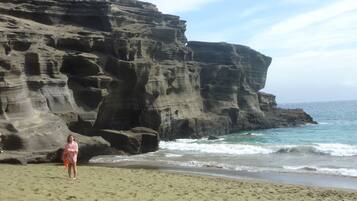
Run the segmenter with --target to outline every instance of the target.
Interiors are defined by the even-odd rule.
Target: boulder
[[[47,150],[43,150],[45,149],[34,151],[36,150],[30,151],[10,151],[4,150],[0,155],[0,163],[17,164],[25,165],[29,163],[37,163],[62,162],[62,158],[63,148],[59,147],[57,149]],[[90,158],[100,155],[118,154],[123,154],[123,153],[110,147],[110,144],[101,137],[88,137],[77,134],[73,134],[78,142],[79,146],[78,162],[83,163],[88,162]],[[62,144],[64,148],[65,140]]]
[[[26,157],[24,155],[13,153],[8,153],[2,152],[4,153],[0,154],[0,163],[8,164],[21,165],[26,165],[27,163]]]
[[[127,153],[132,154],[137,154],[151,152],[158,150],[159,146],[159,133],[149,128],[138,127],[130,130],[125,131],[121,131],[104,129],[98,131],[101,136],[109,142],[110,142],[111,146],[119,150],[122,150]]]
[[[115,154],[119,155],[123,154],[123,153],[119,151],[112,148],[109,142],[108,142],[101,137],[98,136],[90,137],[85,136],[77,134],[74,134],[74,136],[77,142],[78,142],[79,148],[78,161],[81,162],[88,162],[92,157],[100,155],[113,155]],[[60,155],[56,155],[56,160],[60,159],[59,156],[62,156],[62,153],[63,149],[60,149],[60,152],[58,151],[55,153],[61,153]]]

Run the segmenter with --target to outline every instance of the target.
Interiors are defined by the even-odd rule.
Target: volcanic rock
[[[274,96],[260,92],[265,86],[267,71],[272,59],[245,46],[222,43],[188,42],[185,36],[186,24],[179,17],[160,13],[153,4],[131,0],[0,0],[0,149],[27,153],[42,152],[50,153],[63,147],[67,135],[73,132],[89,136],[102,135],[115,148],[132,153],[139,153],[157,150],[159,136],[166,140],[181,138],[198,138],[210,135],[216,136],[249,129],[295,126],[313,122],[312,118],[301,110],[286,110],[277,108]],[[92,140],[84,145],[89,147],[85,157],[105,153],[109,145],[102,141]],[[136,127],[147,127],[159,133],[145,131]]]

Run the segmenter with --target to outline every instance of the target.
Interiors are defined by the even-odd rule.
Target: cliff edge
[[[197,138],[209,135],[220,135],[242,130],[291,126],[295,126],[313,122],[312,118],[301,110],[285,110],[277,108],[274,96],[260,92],[264,87],[271,59],[245,46],[222,43],[188,42],[185,36],[186,25],[178,16],[162,14],[153,4],[131,0],[0,0],[0,147],[4,150],[25,152],[24,153],[55,150],[63,146],[66,137],[71,131],[78,133],[82,141],[86,141],[88,150],[99,150],[92,154],[110,153],[111,147],[131,153],[139,153],[156,150],[158,146],[158,139]],[[126,140],[130,146],[116,143],[118,139]],[[101,136],[110,141],[109,145]]]

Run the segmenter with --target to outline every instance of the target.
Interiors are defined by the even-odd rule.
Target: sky
[[[273,62],[269,69],[267,83],[263,91],[275,94],[279,103],[308,102],[343,100],[357,100],[357,0],[228,0],[189,0],[185,1],[171,0],[145,0],[157,5],[161,12],[178,15],[187,22],[187,30],[186,35],[188,40],[214,42],[227,42],[246,45],[268,56],[273,57]]]

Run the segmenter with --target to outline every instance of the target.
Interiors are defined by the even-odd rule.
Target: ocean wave
[[[184,155],[176,154],[172,154],[168,153],[164,155],[166,156],[164,157],[171,158],[178,158],[183,156]]]
[[[184,143],[193,143],[198,142],[203,140],[201,139],[176,139],[175,142]]]
[[[299,146],[295,145],[297,146],[287,146],[281,147],[279,145],[276,149],[278,150],[273,153],[284,154],[305,154],[322,155],[330,155],[327,153],[323,152],[316,149],[316,147],[312,146],[307,146],[309,145],[303,146]]]
[[[228,170],[242,171],[255,172],[282,172],[284,170],[291,172],[310,173],[322,174],[340,176],[357,177],[357,169],[341,168],[330,168],[310,166],[283,166],[283,169],[279,168],[267,167],[259,167],[241,166],[237,166],[226,164],[215,162],[209,162],[197,161],[191,160],[193,161],[169,161],[168,164],[175,165],[183,167],[208,168],[214,168]]]
[[[168,164],[173,165],[177,165],[183,167],[201,167],[199,168],[206,167],[216,168],[225,169],[233,169],[229,165],[215,162],[205,162],[192,160],[190,161],[167,161]]]
[[[341,168],[328,168],[309,166],[284,166],[283,168],[287,170],[297,171],[310,172],[314,172],[322,174],[337,175],[342,176],[357,177],[357,169]]]
[[[173,142],[160,142],[160,148],[163,149],[181,151],[185,151],[198,152],[205,153],[218,154],[241,155],[264,154],[268,154],[273,153],[273,149],[265,148],[260,146],[241,144],[216,144],[192,143],[188,143],[180,141],[175,141]]]
[[[190,161],[167,161],[167,163],[171,165],[175,165],[183,167],[187,167],[204,168],[213,168],[227,170],[244,171],[253,172],[257,172],[265,170],[266,169],[261,169],[257,167],[243,166],[238,166],[221,163],[215,162],[214,161],[208,162],[192,160]]]
[[[325,144],[319,143],[321,144],[314,144],[314,148],[320,152],[334,156],[357,156],[357,146],[350,145],[344,144]]]
[[[278,149],[277,149],[276,153],[280,153],[282,154],[286,153],[305,154],[326,155],[341,157],[346,157],[357,156],[357,146],[350,145],[344,144],[314,144],[310,145],[288,145],[281,147],[277,146]]]
[[[110,156],[112,157],[107,156],[105,157],[95,157],[89,160],[90,163],[111,163],[128,162],[136,161],[139,159],[134,158],[118,156]]]
[[[357,156],[357,146],[344,144],[325,144],[299,145],[262,145],[240,144],[230,144],[222,142],[212,143],[205,143],[201,140],[178,140],[171,142],[160,142],[160,148],[162,149],[180,151],[196,152],[201,153],[219,154],[240,155],[267,154],[301,154],[322,155],[326,155],[338,157],[348,157]]]

